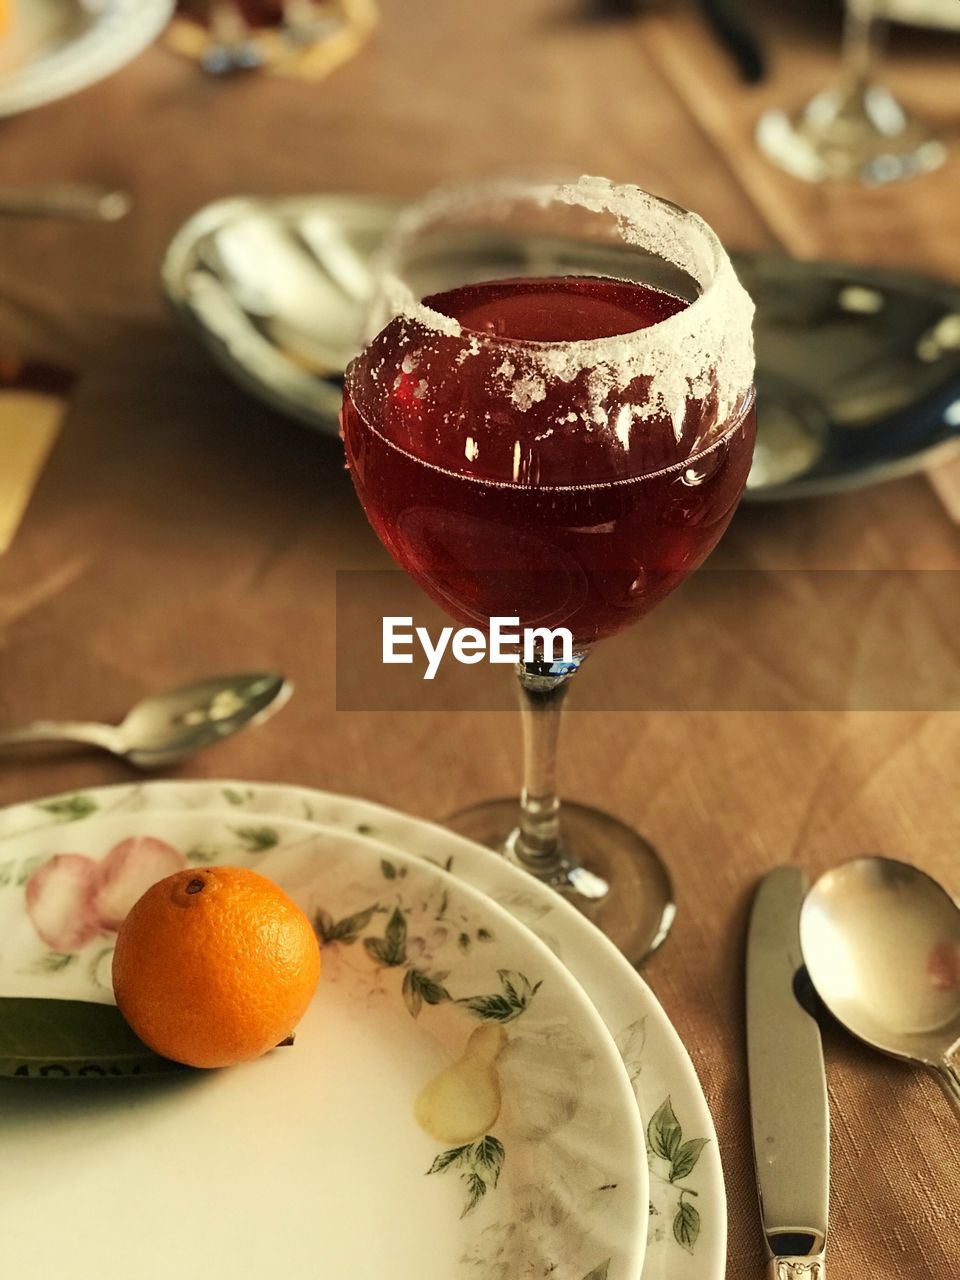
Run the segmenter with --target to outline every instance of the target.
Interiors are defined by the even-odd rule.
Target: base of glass
[[[945,159],[946,149],[921,123],[908,116],[885,87],[871,84],[845,91],[834,87],[818,94],[796,115],[791,117],[778,110],[767,111],[758,122],[756,138],[760,150],[779,167],[806,181],[853,180],[874,186],[900,180],[937,168]]]
[[[486,801],[454,813],[445,823],[459,834],[499,852],[558,891],[613,941],[633,965],[641,964],[666,938],[676,913],[670,876],[657,853],[645,839],[616,818],[593,808],[565,801],[561,810],[562,848],[560,856],[548,865],[534,866],[517,851],[519,807],[517,798]]]

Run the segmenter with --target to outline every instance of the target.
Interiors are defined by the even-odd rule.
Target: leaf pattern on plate
[[[698,1210],[688,1201],[681,1199],[679,1207],[673,1223],[673,1235],[679,1245],[691,1253],[699,1235],[701,1222]]]
[[[377,912],[384,910],[377,902],[372,906],[335,922],[325,910],[317,909],[314,918],[314,926],[322,944],[341,942],[348,945],[356,942]]]
[[[698,1161],[701,1152],[708,1140],[704,1138],[697,1138],[683,1144],[678,1150],[674,1158],[671,1170],[670,1180],[674,1182],[689,1175]]]
[[[253,853],[262,853],[276,846],[280,840],[276,829],[266,826],[233,827],[234,832],[247,851]]]
[[[699,1195],[692,1187],[678,1185],[691,1174],[709,1140],[704,1138],[696,1138],[683,1142],[683,1131],[668,1095],[651,1117],[647,1126],[647,1143],[652,1175],[665,1185],[677,1190],[672,1228],[674,1240],[685,1250],[692,1253],[701,1230],[701,1216],[698,1209],[686,1197]],[[654,1158],[661,1163],[657,1169],[653,1163]]]
[[[35,967],[36,971],[54,973],[59,972],[68,966],[76,957],[76,953],[64,953],[49,951],[37,961]]]
[[[670,1096],[660,1106],[648,1122],[647,1135],[649,1149],[657,1156],[672,1162],[681,1142],[682,1130],[673,1110]]]
[[[35,807],[42,811],[50,814],[59,822],[69,822],[82,820],[98,810],[99,806],[93,798],[83,793],[78,793],[39,803]]]
[[[639,1096],[639,1081],[643,1064],[643,1054],[646,1043],[646,1016],[624,1028],[615,1038],[615,1042],[634,1090],[635,1095]]]
[[[408,968],[403,979],[402,993],[408,1009],[413,1017],[417,1017],[424,1003],[434,1005],[452,1000],[450,994],[441,982],[448,976],[445,971],[430,975],[416,968]]]
[[[187,863],[193,865],[208,865],[218,862],[221,853],[215,846],[202,844],[193,847],[185,855]]]
[[[47,821],[37,822],[29,821],[24,825],[14,825],[3,831],[0,837],[3,841],[17,839],[32,832],[44,830],[47,826],[78,822],[102,811],[98,801],[86,793],[74,793],[56,798],[21,806],[21,812],[32,816],[39,812],[49,816]]]
[[[465,1217],[474,1210],[489,1189],[495,1189],[498,1184],[505,1158],[504,1145],[493,1134],[487,1134],[475,1142],[448,1149],[436,1157],[427,1174],[441,1173],[453,1168],[458,1169],[466,1190],[466,1203],[460,1218]]]
[[[240,806],[253,798],[253,790],[249,787],[242,790],[232,787],[222,787],[221,793],[228,804],[235,806]]]
[[[383,938],[365,938],[363,944],[367,952],[383,967],[398,967],[406,962],[407,921],[403,913],[398,906],[393,912],[387,925]]]
[[[455,997],[446,985],[450,970],[426,968],[422,962],[424,949],[428,953],[433,946],[453,946],[464,955],[470,948],[474,939],[449,917],[450,894],[444,886],[434,901],[419,901],[415,910],[399,895],[393,910],[378,903],[336,921],[324,908],[314,909],[314,925],[322,945],[362,943],[363,950],[381,971],[403,970],[400,993],[409,1014],[416,1020],[425,1007],[452,1004],[482,1023],[505,1025],[514,1021],[526,1011],[542,985],[542,980],[533,981],[518,970],[497,969],[501,991]],[[488,1193],[497,1187],[505,1157],[503,1142],[489,1133],[475,1140],[449,1148],[436,1157],[427,1174],[435,1174],[457,1169],[467,1194],[461,1218],[473,1212]],[[382,858],[379,869],[386,880],[399,889],[407,869]],[[390,912],[383,934],[367,933],[378,914]],[[493,941],[493,933],[483,925],[474,932],[478,943]]]
[[[476,1018],[503,1023],[513,1021],[524,1012],[541,985],[540,981],[533,984],[522,974],[514,971],[497,970],[503,992],[489,995],[483,995],[461,998],[456,1002],[466,1007]]]

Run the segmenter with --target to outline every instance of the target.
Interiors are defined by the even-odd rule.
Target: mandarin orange
[[[119,931],[113,963],[113,984],[118,1007],[137,1035],[158,1054],[189,1065],[207,1068],[229,1066],[260,1056],[290,1036],[309,1005],[317,985],[321,963],[318,942],[306,915],[278,886],[264,876],[245,868],[214,866],[177,872],[150,887],[130,910]]]

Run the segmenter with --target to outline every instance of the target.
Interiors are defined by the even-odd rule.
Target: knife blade
[[[769,873],[760,883],[753,902],[747,940],[746,985],[747,1050],[752,1134],[761,1217],[768,1247],[770,1280],[825,1280],[824,1252],[828,1225],[829,1189],[829,1108],[821,1038],[817,1022],[799,998],[805,979],[799,940],[799,913],[809,883],[799,867],[780,867]]]

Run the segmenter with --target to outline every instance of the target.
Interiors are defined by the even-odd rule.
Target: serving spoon
[[[834,1017],[859,1039],[882,1052],[929,1068],[937,1077],[960,1116],[960,1071],[951,1057],[960,1049],[960,909],[944,888],[924,872],[896,860],[875,856],[848,861],[821,876],[807,895],[800,914],[800,938],[804,964],[817,993]]]
[[[71,722],[38,721],[19,729],[0,732],[0,748],[50,741],[78,742],[93,745],[119,756],[137,768],[147,770],[172,766],[249,725],[260,723],[283,706],[292,692],[292,683],[273,673],[245,673],[212,678],[146,698],[135,705],[119,725]]]

